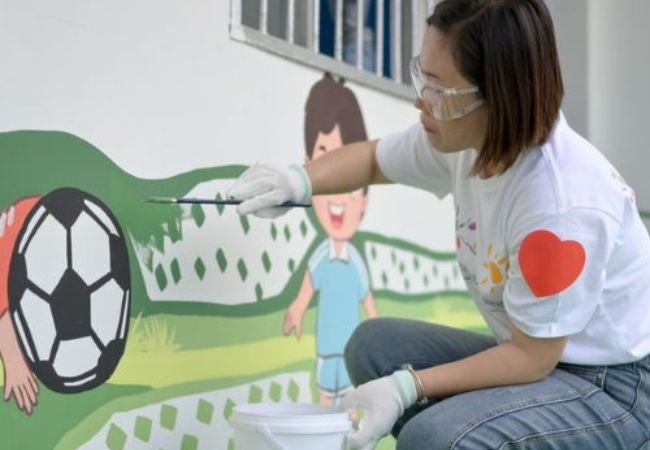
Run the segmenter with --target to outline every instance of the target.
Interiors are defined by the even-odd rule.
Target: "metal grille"
[[[232,38],[313,67],[321,69],[400,97],[412,99],[413,95],[409,86],[408,61],[418,53],[427,18],[434,6],[433,0],[232,0],[231,33]]]

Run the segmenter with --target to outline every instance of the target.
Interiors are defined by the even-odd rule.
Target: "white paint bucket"
[[[352,424],[347,412],[339,412],[336,408],[319,405],[307,404],[260,403],[235,406],[230,422],[234,432],[235,450],[345,450],[347,446],[347,437],[352,428]]]

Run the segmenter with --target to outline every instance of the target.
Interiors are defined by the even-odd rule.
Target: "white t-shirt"
[[[379,141],[377,152],[378,165],[389,180],[427,190],[441,197],[453,193],[456,213],[456,238],[458,262],[471,295],[499,342],[509,341],[513,324],[525,334],[538,338],[570,336],[561,361],[588,365],[615,364],[635,361],[650,353],[650,239],[637,210],[633,191],[613,167],[593,146],[572,130],[561,114],[552,133],[544,145],[523,154],[505,174],[485,179],[469,175],[476,157],[475,149],[445,154],[434,149],[420,123]]]

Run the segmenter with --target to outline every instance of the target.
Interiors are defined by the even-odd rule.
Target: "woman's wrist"
[[[403,410],[413,405],[417,400],[417,391],[415,383],[410,373],[406,370],[397,370],[389,377],[393,382],[401,405]]]
[[[293,164],[288,167],[292,170],[298,175],[299,179],[299,183],[298,183],[301,187],[298,197],[300,197],[294,200],[299,203],[303,203],[307,204],[311,202],[312,194],[312,184],[308,174],[304,166],[296,164]]]
[[[425,404],[428,402],[428,398],[426,396],[424,385],[421,379],[410,364],[406,364],[401,367],[408,372],[412,379],[416,392],[416,399],[414,403],[421,404]]]
[[[391,378],[394,382],[403,410],[415,404],[425,404],[429,402],[425,394],[424,386],[421,380],[410,364],[406,364],[402,366],[402,370],[395,371],[391,376]]]

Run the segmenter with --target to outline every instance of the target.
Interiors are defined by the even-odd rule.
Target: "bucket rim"
[[[267,417],[270,415],[274,417],[300,417],[306,419],[325,417],[348,417],[347,411],[339,411],[336,407],[317,404],[303,403],[281,403],[249,403],[237,405],[233,409],[233,413],[246,416],[255,417]]]
[[[276,403],[259,403],[255,404],[247,404],[236,406],[229,421],[233,427],[248,431],[258,429],[263,426],[274,432],[288,434],[349,432],[352,428],[352,421],[347,412],[342,412],[333,407],[312,404]]]

